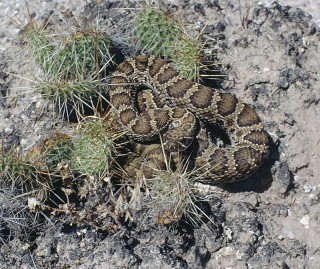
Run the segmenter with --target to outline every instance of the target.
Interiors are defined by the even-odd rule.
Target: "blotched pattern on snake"
[[[175,149],[175,145],[189,145],[191,139],[196,139],[199,145],[194,163],[201,182],[212,184],[233,182],[244,179],[256,171],[269,154],[268,143],[268,137],[256,112],[248,105],[237,99],[234,95],[199,84],[184,78],[164,60],[151,56],[141,55],[121,63],[111,77],[109,90],[110,102],[113,107],[119,122],[129,137],[138,142],[152,141],[161,134],[166,137],[168,149]],[[200,126],[206,124],[219,124],[230,137],[231,145],[220,147],[211,142],[203,128],[197,135],[195,126],[197,121]],[[145,96],[139,97],[139,103],[147,102],[153,102],[140,111],[137,107],[138,89],[141,85],[152,90],[154,98],[150,101]],[[161,153],[158,147],[148,156],[154,156]],[[144,148],[149,151],[145,145],[139,148],[142,155]]]

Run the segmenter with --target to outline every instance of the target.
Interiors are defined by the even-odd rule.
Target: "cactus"
[[[193,193],[191,187],[190,189],[191,184],[190,180],[185,174],[178,171],[173,172],[169,169],[164,171],[160,170],[155,172],[154,178],[147,180],[147,184],[150,195],[150,204],[147,206],[150,207],[151,213],[156,217],[158,224],[167,224],[176,223],[180,221],[183,216],[187,215],[188,209],[193,203]]]
[[[24,34],[27,48],[29,52],[34,58],[35,63],[38,65],[43,72],[47,72],[50,68],[52,62],[51,60],[53,56],[54,50],[54,46],[50,42],[48,37],[48,33],[45,29],[40,27],[32,20],[29,25],[24,30]]]
[[[82,81],[91,80],[97,77],[99,73],[103,73],[99,75],[104,75],[105,67],[112,62],[112,58],[109,53],[110,41],[109,37],[105,33],[95,32],[76,32],[61,44],[61,48],[58,48],[54,57],[52,66],[50,70],[47,70],[49,75],[53,80],[57,78],[63,81]]]
[[[36,196],[39,200],[44,200],[47,196],[51,186],[50,181],[47,176],[46,170],[42,167],[38,167],[34,162],[28,155],[24,156],[19,155],[16,151],[12,150],[10,152],[0,153],[0,184],[7,187],[11,188],[13,190],[18,190],[22,193],[31,195]]]
[[[106,77],[107,71],[113,64],[112,56],[109,52],[111,43],[110,39],[106,33],[86,29],[82,31],[77,30],[64,38],[62,35],[49,33],[48,30],[31,21],[24,30],[25,43],[32,58],[39,69],[40,73],[37,77],[36,90],[40,92],[44,97],[54,101],[61,113],[68,118],[71,113],[75,112],[78,118],[85,112],[87,107],[95,112],[95,105],[99,99],[102,83],[101,78]]]
[[[134,33],[142,50],[148,53],[154,54],[168,58],[172,61],[172,65],[185,77],[189,79],[199,80],[200,76],[200,70],[206,67],[202,64],[203,56],[203,49],[205,45],[201,40],[201,35],[195,38],[191,37],[184,28],[181,22],[180,22],[167,12],[164,12],[158,9],[147,6],[138,14],[134,22]]]
[[[157,54],[163,56],[168,56],[171,48],[181,34],[181,30],[179,26],[175,20],[164,13],[158,10],[151,8],[144,8],[138,15],[135,20],[134,25],[135,29],[134,33],[137,38],[141,48],[151,53]]]
[[[120,213],[124,213],[134,219],[134,212],[141,211],[145,212],[142,217],[142,221],[147,217],[151,222],[164,225],[180,223],[182,220],[190,222],[197,226],[202,220],[202,218],[207,216],[198,206],[199,202],[207,200],[200,198],[196,195],[195,186],[195,170],[190,171],[189,162],[184,158],[179,157],[176,153],[169,156],[163,155],[164,161],[166,168],[161,169],[154,165],[153,160],[149,160],[153,163],[151,163],[147,160],[143,160],[144,167],[152,170],[152,175],[147,178],[143,175],[137,175],[131,187],[131,192],[124,194],[118,202],[121,206],[117,209]],[[160,147],[163,147],[162,142]],[[129,195],[130,200],[127,199]]]
[[[102,177],[110,172],[110,168],[113,157],[112,154],[112,143],[105,130],[105,127],[101,119],[95,118],[87,119],[80,123],[78,130],[78,134],[73,138],[73,157],[71,160],[71,168],[85,175]]]
[[[53,134],[40,143],[40,147],[34,147],[33,151],[33,155],[36,155],[38,160],[37,164],[47,167],[48,172],[52,175],[56,175],[56,173],[59,169],[60,166],[69,163],[72,157],[72,152],[73,146],[71,137],[69,135],[61,133],[53,133]]]

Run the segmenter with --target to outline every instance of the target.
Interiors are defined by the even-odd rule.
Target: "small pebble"
[[[310,216],[308,215],[303,216],[300,220],[300,223],[304,225],[306,227],[304,228],[309,228],[309,226]]]
[[[23,137],[20,141],[20,145],[23,147],[28,145],[29,143],[27,139],[23,139]]]
[[[13,133],[14,130],[11,128],[8,127],[4,129],[4,132],[9,135]]]
[[[313,190],[317,189],[316,188],[316,186],[308,185],[310,184],[307,184],[303,185],[304,192],[309,193]]]

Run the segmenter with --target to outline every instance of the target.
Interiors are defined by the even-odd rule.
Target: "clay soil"
[[[270,137],[271,155],[258,172],[245,181],[216,188],[207,206],[214,221],[195,227],[184,225],[175,228],[158,225],[125,225],[115,233],[103,233],[92,227],[47,220],[30,235],[13,236],[0,243],[0,268],[140,268],[238,268],[293,268],[298,269],[319,268],[320,258],[320,105],[320,76],[318,71],[320,63],[319,41],[320,30],[310,15],[299,9],[274,3],[268,7],[254,3],[242,3],[236,0],[221,1],[168,1],[168,7],[184,19],[186,26],[195,33],[199,33],[205,26],[204,38],[210,42],[220,64],[220,72],[226,76],[217,85],[225,91],[233,93],[240,99],[253,106],[261,118]],[[32,78],[26,64],[19,60],[18,31],[12,33],[14,24],[3,16],[0,28],[3,32],[0,65],[0,127],[2,143],[16,143],[22,150],[30,147],[40,139],[65,125],[38,93],[33,91],[27,78]],[[49,3],[39,9],[31,3],[29,8],[36,18],[53,9],[56,13],[70,8],[75,13],[80,12],[85,16],[101,16],[108,25],[115,25],[119,20],[132,17],[128,8],[139,8],[138,3],[131,1],[94,1],[84,8],[67,3]],[[0,190],[0,204],[8,194],[5,190]],[[2,228],[9,233],[0,216],[0,237]]]

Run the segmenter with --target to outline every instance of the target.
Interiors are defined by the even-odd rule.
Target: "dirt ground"
[[[213,214],[214,224],[210,223],[197,227],[182,226],[175,229],[163,226],[124,226],[116,233],[102,233],[91,227],[49,221],[26,241],[16,235],[0,247],[0,268],[171,268],[238,268],[293,268],[298,269],[319,268],[320,256],[320,171],[319,167],[320,157],[320,76],[317,70],[320,64],[319,43],[320,30],[313,18],[302,10],[274,3],[267,7],[256,3],[239,5],[239,0],[215,1],[182,1],[169,1],[171,9],[183,17],[188,28],[198,34],[206,24],[204,36],[207,41],[212,41],[212,46],[221,65],[221,72],[226,75],[220,86],[224,91],[233,93],[240,99],[253,106],[261,118],[270,137],[271,156],[258,172],[245,181],[217,188],[208,206]],[[1,36],[0,87],[0,127],[2,144],[16,139],[20,148],[27,148],[48,133],[64,125],[50,107],[43,109],[44,101],[39,94],[32,92],[29,81],[19,77],[28,77],[27,66],[21,61],[14,37],[19,33],[8,34],[8,29],[14,29],[12,21],[0,17],[1,24],[8,23]],[[139,7],[138,3],[125,1],[97,1],[86,6],[84,14],[102,14],[106,24],[114,25],[121,18],[130,17],[130,10],[124,7]],[[76,14],[81,8],[71,2],[61,1],[61,3],[41,2],[41,8],[37,8],[37,4],[30,4],[29,10],[37,16],[41,16],[43,11],[72,9]],[[10,194],[0,189],[0,201]],[[24,7],[15,6],[19,14]],[[0,236],[2,226],[0,217]]]

